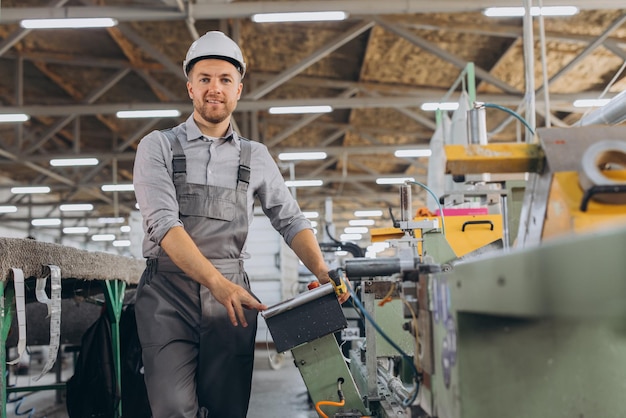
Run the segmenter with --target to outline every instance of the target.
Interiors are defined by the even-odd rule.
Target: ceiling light
[[[112,27],[117,25],[117,20],[112,18],[63,18],[59,19],[25,19],[20,22],[21,28],[30,29],[56,29],[79,28],[97,28]]]
[[[371,226],[375,224],[375,221],[370,219],[359,219],[355,220],[350,220],[349,223],[350,226]]]
[[[66,234],[85,234],[89,232],[89,227],[84,226],[82,227],[67,227],[63,228],[63,233]]]
[[[343,241],[350,241],[354,240],[357,241],[362,239],[362,235],[360,234],[341,234],[340,236],[340,240]]]
[[[324,152],[295,152],[291,153],[280,153],[278,156],[279,159],[284,161],[295,160],[319,160],[327,158],[327,154]]]
[[[62,211],[90,211],[94,209],[94,208],[93,204],[63,204],[58,208]]]
[[[302,214],[308,219],[314,219],[319,217],[319,213],[315,211],[306,211]]]
[[[310,221],[311,226],[312,228],[316,228],[318,226],[318,222],[316,221]]]
[[[289,181],[285,181],[286,186],[289,187],[305,187],[320,186],[324,185],[322,180],[291,180]]]
[[[531,7],[530,14],[533,16],[537,16],[541,15],[546,16],[571,16],[577,14],[580,10],[574,6],[549,6],[539,7],[535,6]],[[525,15],[525,7],[492,7],[490,8],[486,8],[483,12],[484,15],[490,17],[520,17]]]
[[[421,109],[424,111],[449,110],[456,110],[460,107],[458,102],[426,102],[421,105]]]
[[[120,227],[120,231],[126,233],[131,231],[131,227],[128,225],[124,225]]]
[[[314,12],[270,13],[261,13],[252,15],[251,20],[257,23],[295,22],[324,21],[338,21],[347,19],[348,15],[346,12],[340,11],[323,11],[319,12]]]
[[[0,122],[24,122],[28,120],[29,120],[29,115],[25,114],[0,114]]]
[[[344,228],[344,233],[349,234],[365,234],[369,232],[369,229],[366,227],[348,227]]]
[[[126,220],[122,217],[101,217],[97,219],[98,223],[107,224],[117,224],[122,223]]]
[[[604,106],[610,102],[610,99],[581,99],[573,101],[573,106],[578,108],[591,107],[600,107]]]
[[[50,165],[58,167],[67,166],[93,166],[98,164],[99,162],[97,158],[65,158],[61,159],[50,159]]]
[[[57,226],[61,224],[61,220],[58,218],[41,218],[37,219],[33,219],[30,223],[34,226]]]
[[[0,206],[0,213],[12,213],[17,212],[17,207],[12,205],[6,205],[4,206]]]
[[[329,113],[333,111],[332,107],[328,105],[324,105],[320,106],[297,106],[275,107],[270,107],[268,111],[271,114],[295,114],[318,113]]]
[[[114,247],[128,247],[131,245],[131,241],[129,240],[116,240],[112,243]]]
[[[114,234],[95,234],[97,235],[94,235],[90,238],[94,241],[114,241],[116,238]]]
[[[101,186],[101,190],[104,191],[134,191],[134,185],[132,184],[106,184]]]
[[[181,115],[181,111],[174,109],[165,109],[163,110],[146,110],[124,111],[119,111],[115,113],[118,118],[147,118],[170,117],[177,117]]]
[[[380,185],[401,184],[412,181],[416,180],[412,177],[395,177],[397,178],[390,177],[386,177],[384,178],[380,178],[376,179],[376,183]]]
[[[356,211],[354,212],[354,216],[359,217],[377,217],[382,216],[383,212],[380,210],[359,210],[361,211]]]
[[[433,152],[429,149],[426,148],[422,149],[412,149],[396,150],[393,154],[397,157],[430,157],[432,153]]]
[[[49,193],[50,191],[50,187],[44,186],[29,186],[25,187],[12,187],[11,189],[11,193],[16,194],[28,194]]]

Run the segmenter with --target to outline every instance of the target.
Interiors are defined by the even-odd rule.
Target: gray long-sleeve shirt
[[[144,236],[143,247],[143,255],[147,258],[157,257],[159,252],[159,244],[168,231],[173,227],[183,225],[179,218],[179,210],[172,178],[172,151],[165,135],[159,131],[153,131],[142,139],[138,147],[134,166],[133,179],[136,197],[143,219]],[[248,190],[248,219],[251,224],[254,214],[254,201],[257,196],[264,213],[268,216],[272,224],[289,245],[296,234],[305,228],[311,228],[311,224],[303,215],[297,203],[289,191],[277,166],[265,145],[251,141],[252,149],[250,167],[250,182]],[[208,138],[203,135],[194,121],[193,114],[185,122],[172,129],[179,139],[187,159],[187,182],[192,183],[235,188],[239,164],[240,138],[231,128],[225,138]],[[247,256],[244,247],[243,256]]]

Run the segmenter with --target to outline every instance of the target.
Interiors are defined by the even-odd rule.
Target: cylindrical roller
[[[584,191],[596,186],[626,186],[626,181],[617,181],[608,177],[603,170],[609,166],[614,165],[621,167],[621,170],[626,169],[626,141],[620,140],[602,140],[588,147],[583,156],[581,162],[581,169],[579,173],[579,182]],[[626,193],[599,193],[593,195],[593,199],[600,202],[621,204],[626,203]]]
[[[383,276],[387,276],[398,273],[402,271],[400,258],[382,258],[378,259],[364,258],[354,258],[345,260],[345,272],[348,278],[366,277]]]

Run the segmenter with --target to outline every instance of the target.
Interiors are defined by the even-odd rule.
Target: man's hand
[[[255,297],[244,288],[235,284],[222,276],[209,289],[218,302],[225,306],[231,323],[236,327],[240,322],[243,327],[247,327],[248,324],[245,318],[244,309],[255,309],[261,311],[267,309],[267,306],[258,301]]]
[[[341,304],[345,303],[349,299],[350,295],[348,288],[348,286],[351,286],[349,281],[344,274],[341,278],[344,284],[342,293],[338,293],[336,292],[338,300]],[[318,280],[322,283],[330,283],[328,282],[335,283],[333,281],[327,272],[322,275],[322,277],[318,277]],[[333,283],[333,287],[337,290],[337,286]]]

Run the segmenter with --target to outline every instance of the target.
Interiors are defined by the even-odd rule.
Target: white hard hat
[[[192,66],[199,60],[212,58],[225,60],[233,64],[243,77],[246,70],[246,65],[243,58],[243,55],[238,45],[230,38],[220,31],[209,31],[192,43],[183,62],[183,70],[186,77]]]

